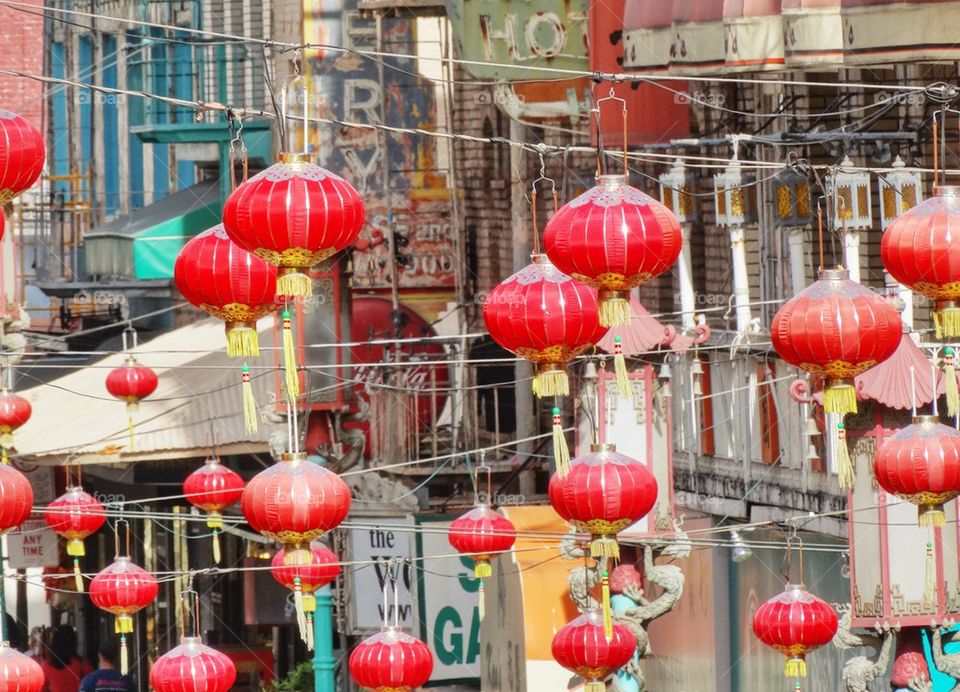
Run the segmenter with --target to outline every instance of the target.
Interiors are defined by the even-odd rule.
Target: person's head
[[[118,653],[116,645],[112,641],[106,640],[98,647],[98,660],[100,668],[116,668],[118,657]]]
[[[78,658],[77,651],[77,637],[73,628],[67,625],[60,625],[54,629],[49,650],[49,659],[51,664],[58,669],[62,669],[68,666],[73,659]]]

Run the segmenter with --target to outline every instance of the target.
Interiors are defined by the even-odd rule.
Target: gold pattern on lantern
[[[789,657],[796,657],[803,656],[807,651],[807,647],[802,644],[794,644],[786,646],[780,645],[772,647],[777,651]]]
[[[848,379],[859,375],[873,367],[878,363],[875,359],[871,359],[857,363],[852,363],[841,360],[832,361],[824,365],[805,363],[799,365],[800,368],[815,375],[839,379]]]
[[[619,273],[609,272],[594,277],[590,277],[576,273],[571,277],[594,288],[612,291],[626,291],[650,281],[653,277],[652,273],[646,272],[639,273],[628,277]]]
[[[285,249],[281,252],[264,248],[259,248],[254,251],[255,255],[273,264],[284,267],[296,267],[307,268],[319,263],[335,254],[337,249],[327,248],[314,252],[304,248],[298,247]]]
[[[960,299],[960,281],[940,285],[927,282],[918,282],[911,287],[916,291],[931,299],[942,300],[951,300]]]
[[[633,522],[629,519],[625,519],[610,521],[599,519],[595,519],[587,521],[570,521],[578,530],[582,532],[600,536],[613,536],[630,526]]]
[[[903,494],[895,493],[898,497],[913,504],[922,505],[941,505],[951,500],[960,495],[960,491],[948,491],[939,493],[927,491],[911,494]]]
[[[560,345],[555,345],[542,350],[538,350],[530,348],[518,348],[515,352],[520,356],[535,364],[555,364],[559,366],[577,356],[593,348],[593,344],[586,344],[576,348]]]
[[[274,532],[264,530],[259,532],[264,536],[277,542],[289,545],[298,543],[307,544],[311,541],[321,538],[326,532],[322,530],[314,530],[303,532],[288,531]]]
[[[229,303],[221,307],[206,304],[202,304],[198,307],[209,314],[221,320],[228,322],[248,322],[255,321],[271,312],[273,308],[272,305],[252,307],[241,303]]]
[[[3,206],[11,202],[16,196],[12,189],[4,188],[0,190],[0,206]]]

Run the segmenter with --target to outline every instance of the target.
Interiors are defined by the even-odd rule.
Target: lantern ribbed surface
[[[934,189],[934,195],[899,216],[886,228],[881,241],[881,257],[884,267],[895,280],[934,301],[934,321],[938,337],[960,337],[960,307],[956,304],[960,296],[960,186],[942,186]]]
[[[225,508],[241,500],[245,484],[241,476],[225,466],[215,457],[206,460],[204,465],[189,474],[183,483],[183,492],[188,502],[208,513],[219,513]]]
[[[20,115],[0,108],[0,206],[6,205],[15,197],[31,187],[39,177],[42,171],[45,158],[45,148],[43,135],[39,129]]]
[[[817,281],[786,302],[775,315],[771,328],[771,340],[776,351],[783,360],[810,373],[828,379],[824,397],[824,409],[832,413],[856,413],[856,397],[852,379],[892,356],[899,346],[902,334],[902,320],[896,309],[878,294],[849,279],[846,270],[824,270]]]
[[[544,255],[536,255],[528,266],[503,281],[490,292],[483,305],[483,319],[491,338],[507,350],[533,363],[537,371],[533,382],[534,392],[540,396],[567,395],[570,389],[564,367],[569,360],[589,350],[607,331],[599,322],[597,295],[595,290],[557,270]]]
[[[874,457],[874,472],[878,485],[886,491],[918,506],[918,522],[920,526],[944,526],[945,520],[943,504],[960,495],[960,431],[940,423],[936,416],[921,416],[914,419],[912,424],[895,433],[881,444]]]
[[[184,637],[180,644],[157,659],[151,668],[149,676],[150,684],[155,692],[227,692],[232,686],[236,678],[236,667],[228,656],[202,643],[200,637]]]
[[[82,540],[100,529],[106,521],[105,509],[99,500],[79,487],[72,487],[48,505],[44,513],[44,520],[51,530],[68,540],[68,554],[75,556],[84,555]]]
[[[259,355],[259,344],[255,322],[275,309],[277,272],[274,265],[235,244],[227,235],[222,225],[217,225],[190,239],[179,252],[174,268],[174,280],[177,288],[188,302],[226,323],[227,353],[232,357]]]
[[[629,185],[626,176],[602,175],[597,178],[597,185],[563,206],[547,223],[544,233],[544,249],[553,264],[561,271],[599,290],[601,324],[608,326],[626,325],[630,323],[629,291],[666,271],[677,261],[683,245],[680,223],[670,209],[654,198]]]
[[[142,568],[133,563],[129,557],[120,556],[95,576],[89,585],[89,595],[95,606],[118,617],[131,616],[151,603],[156,598],[159,588],[156,579]]]
[[[242,248],[279,267],[277,292],[282,295],[309,295],[312,291],[305,270],[355,243],[364,222],[364,205],[355,188],[342,178],[310,162],[302,155],[281,154],[281,160],[237,187],[226,201],[223,212],[223,224],[230,239]]]
[[[241,500],[241,509],[251,527],[266,537],[284,544],[288,564],[306,564],[310,558],[308,547],[311,540],[319,538],[339,525],[349,513],[351,500],[349,487],[339,476],[325,467],[308,460],[305,453],[283,455],[279,462],[259,473],[246,484]]]
[[[433,669],[433,656],[426,644],[397,628],[389,627],[361,641],[352,651],[349,658],[349,668],[352,679],[361,687],[380,692],[409,692],[425,684],[429,679]]]
[[[158,384],[158,378],[155,372],[150,368],[139,364],[132,355],[126,358],[124,364],[112,370],[108,375],[106,381],[107,391],[116,398],[126,402],[130,405],[134,405],[154,392]]]
[[[586,679],[585,692],[603,692],[606,688],[604,682],[605,678],[628,663],[636,651],[637,644],[636,637],[627,626],[620,624],[613,624],[612,635],[609,639],[605,636],[603,617],[595,608],[587,611],[557,631],[553,638],[551,648],[553,657],[560,665]]]
[[[656,504],[658,492],[657,480],[644,464],[626,455],[617,452],[614,445],[594,445],[590,452],[572,460],[569,474],[565,477],[556,474],[551,478],[548,489],[550,502],[556,512],[580,531],[592,534],[595,538],[591,547],[594,556],[618,557],[619,553],[615,539],[616,534],[647,515]]]
[[[492,575],[490,559],[500,553],[511,549],[516,541],[516,530],[512,522],[486,504],[479,504],[453,521],[449,526],[448,535],[451,546],[459,552],[467,554],[473,559],[475,567],[475,577],[484,578]]]
[[[831,606],[804,589],[803,585],[788,585],[784,591],[768,600],[759,607],[753,617],[753,631],[760,641],[786,656],[785,675],[789,677],[806,677],[805,654],[830,642],[838,630],[838,615]]]
[[[41,692],[45,685],[45,676],[41,667],[36,661],[3,643],[0,647],[0,692]]]
[[[32,407],[28,400],[21,396],[4,389],[0,394],[0,435],[9,435],[28,421],[32,413]]]
[[[319,542],[312,542],[310,546],[310,560],[308,564],[298,565],[286,565],[286,557],[284,549],[279,551],[274,555],[271,564],[271,573],[275,580],[287,589],[295,590],[298,578],[301,591],[306,594],[310,594],[335,580],[341,572],[338,556]]]
[[[0,464],[0,533],[5,532],[20,526],[31,515],[34,497],[32,487],[25,475],[18,470],[7,464]]]

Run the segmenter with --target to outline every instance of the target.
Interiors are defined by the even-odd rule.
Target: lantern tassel
[[[613,294],[606,296],[601,295],[599,307],[599,320],[601,325],[606,327],[625,326],[630,324],[632,315],[631,314],[629,300],[624,295],[618,294]]]
[[[478,557],[474,557],[474,574],[475,578],[483,579],[492,576],[492,567],[488,559]]]
[[[941,339],[945,338],[950,339],[960,337],[960,308],[952,302],[947,302],[941,305],[938,305],[933,314],[937,339]]]
[[[303,597],[306,625],[306,644],[309,650],[314,650],[315,643],[314,636],[314,623],[313,614],[316,609],[316,597],[312,594],[304,594]]]
[[[623,351],[621,336],[616,336],[614,339],[614,362],[617,385],[621,396],[628,399],[632,399],[632,391],[628,372]]]
[[[918,506],[918,526],[922,527],[939,528],[945,526],[945,514],[943,505],[937,504],[927,504]]]
[[[294,589],[296,614],[299,632],[303,641],[307,642],[307,635],[306,616],[304,606],[304,599],[299,576],[295,580],[295,587]]]
[[[586,692],[606,692],[607,688],[605,682],[601,681],[589,681],[584,684],[583,691]]]
[[[836,379],[828,382],[823,395],[823,405],[825,413],[831,413],[843,415],[848,413],[855,414],[857,411],[857,404],[856,391],[852,381],[844,379]]]
[[[613,627],[611,601],[611,596],[609,578],[608,572],[604,569],[602,576],[601,586],[602,600],[602,609],[604,632],[607,642],[613,639]]]
[[[591,557],[596,558],[607,558],[620,559],[620,554],[619,545],[615,538],[608,536],[602,536],[595,539],[591,542]]]
[[[84,593],[84,584],[83,580],[80,566],[79,562],[79,558],[75,557],[73,561],[74,575],[76,589],[77,593]]]
[[[3,446],[4,447],[0,447],[0,459],[3,465],[9,465],[9,460],[8,456],[7,447]]]
[[[309,296],[313,294],[312,286],[312,282],[309,276],[296,268],[286,267],[281,267],[278,272],[277,283],[277,296]]]
[[[532,388],[534,393],[538,398],[562,396],[569,396],[569,380],[567,374],[564,370],[553,367],[548,367],[537,371],[533,377]]]
[[[556,468],[556,472],[560,478],[564,478],[569,474],[570,468],[570,454],[563,430],[562,424],[561,411],[556,406],[553,410],[553,425],[552,430],[553,440],[554,456]]]
[[[933,543],[928,541],[926,545],[925,554],[925,582],[923,596],[923,601],[925,605],[932,607],[936,605],[937,599],[937,593],[936,582],[937,584],[935,557]]]
[[[241,384],[243,408],[244,422],[246,432],[252,434],[258,432],[258,409],[252,388],[249,365],[244,364],[242,370],[242,386]]]
[[[806,677],[807,673],[805,661],[802,656],[788,657],[786,660],[784,673],[786,677]]]
[[[221,561],[221,550],[220,533],[218,529],[213,529],[212,534],[212,549],[214,562],[219,565]]]
[[[960,388],[958,385],[955,363],[955,353],[953,348],[947,347],[945,350],[945,384],[946,400],[949,417],[956,417],[960,412]]]
[[[136,402],[128,402],[126,406],[128,418],[129,448],[131,452],[135,450],[134,419],[133,414],[138,411],[139,407]]]
[[[843,422],[839,422],[837,425],[834,449],[836,450],[835,459],[839,486],[843,489],[852,489],[855,481],[855,470],[849,454],[846,438],[846,430]]]
[[[292,329],[290,313],[285,309],[282,314],[283,328],[283,351],[284,357],[285,379],[287,394],[290,401],[295,403],[300,395],[299,375],[297,369],[295,342]]]
[[[227,356],[232,357],[253,357],[259,355],[259,341],[255,322],[250,323],[240,322],[231,323],[227,322],[226,327]]]
[[[121,635],[120,640],[120,659],[121,675],[127,675],[129,668],[129,655],[126,635]]]
[[[481,578],[478,593],[478,617],[480,622],[482,622],[485,616],[485,585],[483,580]]]
[[[306,645],[309,651],[313,651],[315,646],[314,639],[314,631],[313,633],[314,625],[312,614],[307,613],[306,618]]]

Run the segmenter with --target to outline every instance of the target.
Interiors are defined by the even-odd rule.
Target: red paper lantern
[[[753,617],[753,630],[759,640],[786,656],[785,673],[786,677],[806,677],[805,654],[830,642],[838,630],[838,617],[833,607],[805,590],[802,585],[788,585],[784,592],[773,597],[760,606]]]
[[[237,187],[226,201],[223,212],[223,223],[229,237],[242,248],[278,266],[277,292],[285,296],[308,295],[312,293],[311,282],[305,270],[353,244],[358,236],[364,221],[364,204],[352,185],[338,176],[308,161],[307,155],[283,153],[278,162]]]
[[[0,533],[17,528],[30,516],[33,504],[34,496],[30,483],[23,473],[7,464],[0,464]]]
[[[257,320],[273,311],[276,303],[277,270],[274,265],[235,244],[227,235],[221,223],[190,239],[179,252],[174,269],[174,282],[184,298],[196,307],[225,322],[228,355],[232,357],[259,355],[259,343],[256,326]]]
[[[287,564],[285,551],[281,550],[275,554],[271,564],[271,572],[276,581],[294,593],[298,623],[302,637],[307,644],[309,649],[313,650],[313,615],[316,610],[315,592],[335,579],[342,572],[336,554],[318,542],[311,542],[310,547],[311,558],[307,564],[297,565]]]
[[[28,400],[19,395],[5,389],[0,392],[0,447],[6,449],[13,448],[13,432],[28,421],[32,413],[32,407]]]
[[[86,492],[80,487],[69,487],[65,493],[49,504],[44,514],[44,520],[50,529],[67,540],[67,554],[73,558],[75,583],[78,592],[83,592],[83,583],[79,560],[85,553],[84,539],[99,530],[107,520],[104,508],[100,501]]]
[[[600,323],[605,326],[627,325],[630,321],[629,291],[668,270],[678,258],[682,247],[682,236],[679,221],[667,207],[652,197],[629,185],[627,176],[618,175],[602,175],[597,177],[597,185],[564,206],[548,221],[544,233],[545,253],[559,270],[599,290]]]
[[[363,640],[354,648],[349,658],[349,668],[352,679],[362,688],[368,688],[377,692],[409,692],[425,684],[429,679],[433,669],[433,656],[426,644],[396,627],[385,627],[379,632]]]
[[[242,494],[241,509],[251,527],[263,535],[284,545],[286,564],[309,564],[312,558],[308,544],[338,526],[346,517],[350,508],[350,489],[339,476],[325,467],[308,460],[305,453],[283,454],[281,461],[261,472],[248,482]]]
[[[154,392],[158,384],[158,379],[156,373],[148,367],[140,365],[132,354],[125,358],[124,364],[110,371],[106,380],[106,388],[111,395],[127,403],[128,411],[135,412],[138,408],[138,402],[147,397]]]
[[[934,301],[933,315],[938,338],[952,338],[960,336],[960,306],[956,303],[960,297],[960,247],[957,243],[956,230],[960,221],[960,186],[942,186],[934,188],[934,196],[928,198],[901,215],[888,226],[881,239],[881,258],[884,266],[894,279]]]
[[[771,337],[774,348],[785,361],[827,381],[823,401],[825,412],[841,414],[857,412],[853,378],[889,358],[899,346],[902,334],[901,316],[890,303],[874,292],[850,280],[846,270],[821,270],[819,280],[785,303],[776,314],[772,322]]]
[[[960,431],[940,423],[937,417],[928,415],[915,417],[912,423],[884,441],[874,456],[874,472],[878,485],[886,491],[918,506],[918,525],[923,526],[941,526],[945,525],[944,504],[960,495]]]
[[[184,637],[180,644],[158,658],[151,668],[149,676],[151,686],[155,692],[227,692],[232,686],[236,678],[236,669],[232,660],[226,655],[202,643],[200,637]]]
[[[474,562],[474,573],[479,579],[492,576],[491,557],[511,549],[516,541],[516,530],[512,522],[486,504],[479,504],[453,521],[449,526],[448,535],[450,543],[458,552],[468,554]]]
[[[124,635],[133,631],[134,627],[133,615],[151,603],[157,596],[159,587],[156,579],[142,568],[133,563],[128,556],[117,556],[114,561],[95,576],[91,582],[89,589],[90,597],[95,606],[116,616],[115,631],[119,634]]]
[[[45,676],[40,665],[31,658],[10,647],[7,643],[1,643],[0,648],[0,692],[41,692],[45,685]]]
[[[5,205],[34,184],[42,172],[45,156],[45,149],[43,136],[39,129],[21,116],[6,110],[0,109],[0,206]]]
[[[537,366],[532,388],[538,396],[555,396],[569,394],[568,378],[564,368],[568,361],[592,348],[593,344],[602,338],[606,330],[599,322],[596,291],[558,271],[544,255],[535,255],[531,264],[502,282],[490,292],[483,305],[483,319],[492,339],[508,351],[528,360]]]
[[[220,563],[220,544],[219,533],[223,527],[222,510],[240,500],[244,486],[244,481],[238,474],[221,464],[218,458],[212,457],[206,460],[205,464],[188,475],[183,484],[183,492],[189,502],[207,513],[207,527],[212,529],[214,562]]]
[[[636,651],[637,644],[636,637],[626,625],[613,624],[611,637],[605,636],[603,617],[597,609],[590,609],[560,629],[554,636],[551,649],[553,657],[560,665],[585,679],[584,692],[603,692],[607,689],[604,681],[607,677],[628,663]]]
[[[592,445],[590,452],[572,460],[569,474],[565,478],[556,473],[550,480],[548,491],[551,504],[556,512],[578,530],[592,535],[591,554],[595,557],[619,557],[619,548],[615,535],[642,518],[651,511],[657,501],[658,489],[656,479],[644,464],[616,451],[615,444]]]

